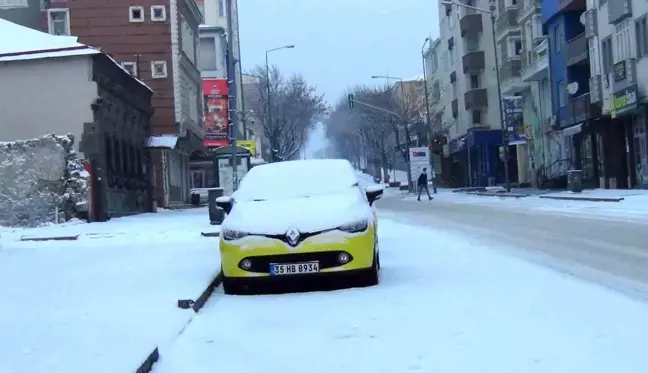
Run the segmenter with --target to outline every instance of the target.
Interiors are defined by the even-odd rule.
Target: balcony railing
[[[488,103],[487,88],[477,88],[475,89],[471,89],[467,91],[464,95],[465,109],[469,110],[472,109],[478,109],[488,107]]]
[[[485,56],[484,51],[471,51],[466,53],[462,58],[463,69],[464,73],[471,71],[480,71],[485,69]]]
[[[578,124],[583,122],[590,118],[594,118],[600,116],[600,105],[592,105],[590,98],[590,94],[587,93],[574,98],[569,101],[566,106],[562,107],[561,110],[563,114],[561,120],[561,127],[566,127]]]
[[[546,54],[542,56],[537,56],[536,59],[521,70],[521,79],[526,82],[539,81],[547,77],[548,77],[548,70],[549,66],[548,61],[548,57]]]
[[[585,31],[579,35],[575,37],[568,41],[567,46],[567,65],[569,66],[578,64],[583,62],[588,61],[588,45],[586,36]]]
[[[518,28],[519,26],[517,19],[518,12],[516,8],[508,8],[504,12],[500,14],[496,21],[496,32],[499,38],[504,35],[510,30]]]

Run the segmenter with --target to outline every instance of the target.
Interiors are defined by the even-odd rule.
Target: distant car
[[[380,267],[376,217],[372,204],[383,195],[382,186],[374,185],[367,188],[360,187],[355,171],[347,160],[326,159],[290,161],[260,165],[251,169],[242,180],[238,189],[232,196],[219,197],[215,203],[227,213],[221,227],[220,248],[224,291],[228,294],[244,293],[249,285],[264,281],[297,280],[304,277],[319,278],[326,276],[350,275],[364,286],[376,285],[379,281],[378,271]]]

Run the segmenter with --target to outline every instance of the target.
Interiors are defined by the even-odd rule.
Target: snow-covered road
[[[154,373],[208,372],[249,373],[386,372],[533,372],[644,373],[648,363],[644,346],[648,345],[648,305],[601,287],[519,259],[504,253],[504,247],[486,247],[457,234],[409,225],[383,218],[379,228],[381,243],[381,283],[378,287],[315,293],[244,297],[226,296],[218,292],[171,346],[161,350],[161,359],[154,369]]]

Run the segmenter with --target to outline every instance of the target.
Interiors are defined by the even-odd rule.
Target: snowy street
[[[226,371],[231,373],[286,372],[482,372],[486,369],[499,372],[644,372],[648,362],[642,348],[648,341],[648,304],[594,283],[547,268],[560,261],[528,262],[526,252],[541,246],[551,246],[551,251],[568,250],[565,257],[590,247],[591,256],[600,262],[606,252],[615,268],[634,261],[634,268],[625,273],[638,279],[637,269],[646,263],[643,254],[633,250],[640,227],[628,228],[610,240],[596,243],[600,236],[575,244],[583,235],[586,223],[575,219],[570,224],[553,216],[527,216],[481,210],[464,211],[461,207],[424,203],[393,206],[387,197],[380,204],[381,283],[377,287],[302,294],[256,296],[227,296],[218,291],[169,348],[161,350],[161,360],[154,368],[155,373],[203,372]],[[591,222],[591,232],[601,235],[617,227],[611,221]],[[551,223],[563,227],[554,235],[540,232]],[[499,223],[511,233],[496,235],[491,232]],[[482,224],[484,229],[469,231],[464,225]],[[565,237],[570,227],[575,230],[574,238]],[[607,252],[614,247],[618,251],[617,258]],[[428,212],[436,207],[440,212]]]

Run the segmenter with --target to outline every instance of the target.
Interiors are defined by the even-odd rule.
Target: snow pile
[[[19,226],[35,226],[57,221],[61,218],[67,220],[76,216],[78,210],[86,203],[89,189],[88,176],[74,148],[74,139],[72,135],[62,136],[48,135],[34,139],[0,143],[0,225]],[[57,211],[61,216],[57,217]]]

